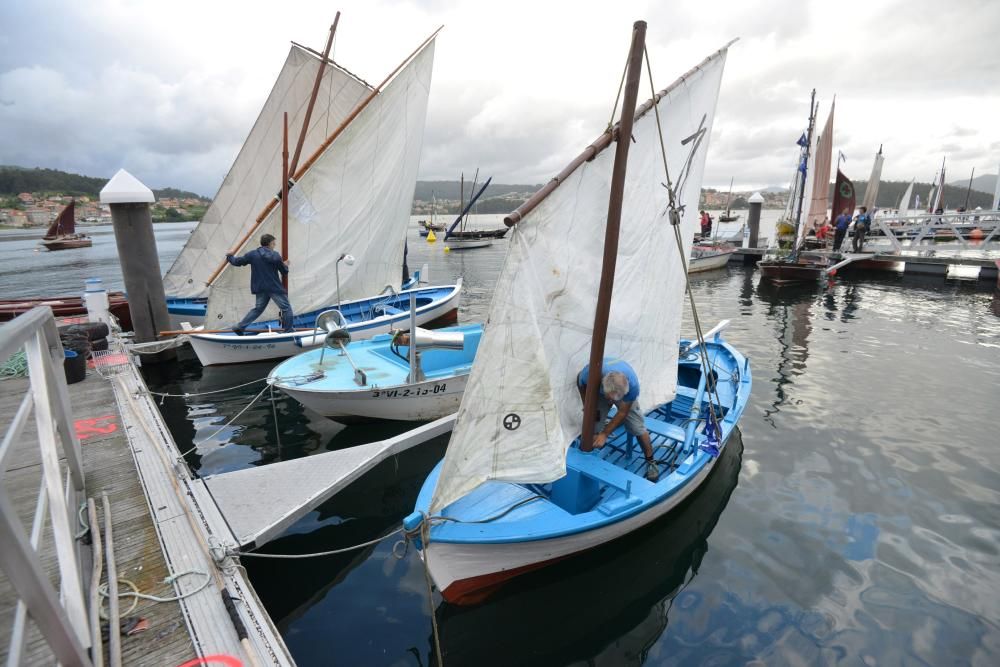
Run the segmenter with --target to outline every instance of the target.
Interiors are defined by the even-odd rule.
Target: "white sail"
[[[434,42],[430,41],[362,111],[301,177],[289,193],[288,253],[290,258],[289,297],[295,312],[312,311],[337,302],[335,271],[338,258],[345,253],[357,258],[353,266],[343,263],[338,267],[343,300],[377,295],[386,285],[397,285],[400,281],[405,233],[413,197],[421,150],[434,55]],[[211,287],[206,320],[213,323],[235,323],[253,306],[249,270],[227,266]],[[276,237],[281,248],[281,207],[276,205],[262,224],[257,235],[247,242],[244,252],[258,246],[257,237],[266,232]],[[272,303],[264,317],[277,315]]]
[[[931,188],[930,192],[928,196],[928,212],[933,213],[934,209],[933,205],[936,200],[936,191],[937,187],[935,183]]]
[[[283,67],[256,121],[212,203],[164,278],[164,290],[169,296],[196,297],[207,295],[206,282],[231,248],[255,224],[255,218],[281,188],[283,112],[288,112],[290,143],[297,142],[321,58],[296,45],[292,45]],[[338,66],[327,62],[299,161],[305,160],[340,124],[371,90],[369,86]]]
[[[913,179],[905,191],[898,207],[898,216],[904,216],[908,215],[908,209],[914,187],[915,179]],[[917,208],[919,208],[919,204],[917,204]]]
[[[821,225],[828,215],[829,197],[833,139],[833,128],[835,105],[835,100],[831,105],[831,109],[822,133],[820,133],[817,143],[810,160],[811,174],[809,179],[812,184],[810,196],[806,198],[808,209],[808,216],[803,216],[802,225],[800,229],[800,236],[804,234],[806,230]]]
[[[609,146],[581,164],[513,228],[507,257],[496,287],[484,335],[466,389],[431,506],[434,513],[488,479],[531,483],[551,482],[565,474],[566,449],[581,431],[582,405],[575,379],[589,358],[602,261],[614,152]],[[686,277],[669,220],[660,142],[654,112],[638,110],[628,160],[614,288],[605,356],[626,360],[637,372],[641,385],[640,404],[646,408],[670,400],[675,392],[679,333]],[[688,257],[697,221],[701,180],[726,54],[724,48],[661,93],[658,104],[669,168],[683,213],[680,231],[683,257]]]
[[[875,159],[870,177],[866,187],[865,195],[863,199],[862,206],[866,207],[867,211],[870,212],[875,208],[880,184],[880,177],[884,159],[881,150],[876,154]]]
[[[1000,210],[1000,167],[998,167],[998,174],[995,186],[995,191],[992,206],[993,211]]]

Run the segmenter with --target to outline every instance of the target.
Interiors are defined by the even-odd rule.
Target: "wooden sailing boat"
[[[819,141],[814,135],[816,114],[815,89],[811,96],[808,130],[800,144],[800,167],[797,173],[799,182],[793,190],[798,196],[793,233],[793,247],[789,255],[782,257],[766,257],[757,264],[763,278],[779,285],[800,282],[815,282],[823,275],[828,263],[823,257],[800,252],[805,229],[802,224],[803,207],[806,199],[810,200],[810,216],[821,221],[826,217],[826,204],[832,146],[832,129],[833,107],[824,132],[822,151],[826,167],[813,173],[812,167],[817,163],[816,154],[821,151],[812,149]],[[817,187],[822,188],[823,194],[818,196],[815,191]],[[818,213],[822,209],[822,218]]]
[[[474,192],[478,176],[478,168],[470,192],[470,200],[459,215],[446,232],[444,240],[452,250],[484,247],[492,245],[492,240],[503,238],[508,231],[508,227],[492,230],[466,230],[468,216],[473,206],[484,193],[493,178],[488,179],[478,192]]]
[[[680,318],[686,283],[686,262],[697,218],[701,180],[728,44],[636,110],[646,23],[635,23],[620,120],[505,221],[514,232],[445,459],[427,478],[405,527],[416,535],[430,574],[447,602],[475,602],[503,580],[614,540],[666,514],[704,482],[742,412],[752,383],[747,359],[711,331],[699,342],[680,341]],[[647,479],[648,468],[625,432],[617,428],[603,448],[593,449],[592,421],[602,365],[609,357],[627,360],[641,377],[645,420],[661,470],[658,482]],[[576,379],[589,358],[591,373],[583,411]],[[654,275],[658,289],[648,289]]]
[[[362,100],[289,180],[288,196],[274,197],[231,251],[235,255],[265,231],[275,237],[294,265],[289,276],[289,295],[296,313],[293,332],[280,332],[273,306],[270,317],[247,328],[248,337],[228,332],[191,333],[189,339],[203,365],[248,362],[289,357],[322,344],[326,333],[314,330],[316,318],[327,309],[339,308],[353,337],[366,338],[408,325],[409,292],[397,292],[410,208],[415,187],[433,63],[435,32]],[[248,286],[249,274],[222,265],[207,279],[211,286],[206,310],[209,321],[229,324],[237,322],[254,302]],[[462,281],[454,285],[416,288],[418,326],[452,315],[458,309]],[[287,233],[277,208],[278,201],[288,203]]]
[[[732,177],[731,180],[729,191],[727,195],[726,209],[724,214],[719,216],[719,222],[732,222],[738,220],[740,216],[739,214],[732,216],[730,207],[732,190],[734,180]]]
[[[72,201],[63,209],[51,224],[43,237],[41,245],[52,251],[92,246],[92,241],[89,236],[75,231],[75,201]]]

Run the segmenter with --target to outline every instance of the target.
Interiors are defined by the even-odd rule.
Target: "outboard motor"
[[[436,349],[459,350],[464,350],[464,333],[458,332],[444,332],[428,330],[417,327],[409,334],[404,334],[410,339],[406,342],[410,347],[410,371],[408,380],[412,383],[424,381],[425,377],[422,370],[420,357],[422,350]]]

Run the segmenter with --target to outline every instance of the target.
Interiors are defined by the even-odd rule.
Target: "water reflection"
[[[711,476],[687,502],[664,518],[638,532],[567,561],[518,578],[485,603],[474,607],[459,607],[442,603],[437,612],[445,663],[465,665],[555,665],[579,662],[614,665],[640,665],[668,626],[675,600],[697,575],[709,548],[708,540],[737,484],[743,453],[742,435],[736,430]]]
[[[811,284],[778,286],[761,277],[757,285],[756,293],[759,300],[767,305],[766,313],[774,328],[774,334],[778,344],[779,359],[775,371],[776,375],[773,379],[775,397],[764,411],[764,420],[776,429],[774,415],[792,398],[788,386],[794,382],[794,376],[804,374],[809,354],[808,340],[812,331],[811,308],[817,297],[817,285]],[[758,373],[765,370],[758,368]]]

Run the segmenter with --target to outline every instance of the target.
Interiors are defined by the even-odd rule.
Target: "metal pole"
[[[597,407],[602,371],[602,366],[614,280],[628,153],[630,145],[643,58],[646,27],[645,21],[636,21],[634,25],[628,65],[628,71],[618,132],[609,203],[602,270],[595,316],[588,378],[584,404],[584,415],[580,449],[586,453],[593,449],[593,416]]]
[[[408,382],[416,382],[416,370],[417,366],[416,355],[416,296],[414,291],[410,291],[409,296],[410,321],[409,352],[409,359],[410,369],[408,377]]]
[[[972,185],[974,176],[975,169],[973,166],[970,176],[969,184],[965,201],[963,208],[967,210],[968,208]]]
[[[302,127],[288,172],[294,173],[298,163],[308,129],[315,102],[317,97],[336,31],[340,16],[340,11],[337,11],[334,22],[330,29],[330,34],[322,57],[308,104]],[[286,171],[284,181],[288,180]],[[287,195],[286,191],[283,195]]]

